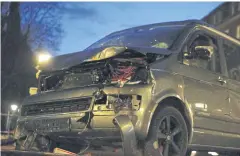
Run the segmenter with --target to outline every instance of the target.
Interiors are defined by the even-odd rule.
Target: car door
[[[240,45],[235,44],[226,39],[223,39],[223,50],[225,55],[227,67],[228,75],[228,83],[229,95],[230,115],[232,118],[231,133],[238,135],[240,134]],[[240,148],[240,144],[238,144],[239,146]]]
[[[205,31],[198,31],[192,35],[183,48],[183,56],[182,73],[184,77],[184,95],[189,104],[190,104],[194,114],[194,132],[196,137],[193,137],[192,144],[202,144],[207,145],[222,146],[226,144],[219,142],[219,140],[207,136],[206,133],[210,136],[216,132],[229,132],[227,121],[231,120],[230,115],[228,100],[227,83],[224,76],[222,75],[221,66],[221,61],[222,61],[220,53],[218,39],[213,35]],[[206,66],[202,66],[200,62],[191,63],[191,57],[188,57],[189,53],[192,53],[189,47],[192,45],[194,40],[201,35],[205,36],[211,39],[214,45],[214,51],[210,61],[211,68]]]

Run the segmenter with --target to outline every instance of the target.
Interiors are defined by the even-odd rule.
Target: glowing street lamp
[[[17,111],[18,107],[16,104],[12,104],[10,107],[12,112],[13,112]]]
[[[44,63],[48,62],[52,56],[50,54],[47,50],[40,45],[35,51],[37,61],[38,65]]]
[[[10,118],[11,114],[15,114],[18,109],[18,105],[16,104],[11,104],[9,110],[8,108],[7,122],[6,120],[7,124],[6,122],[6,128],[8,133],[8,137],[9,137],[10,127],[12,118],[11,116]]]
[[[48,63],[52,56],[47,52],[42,50],[40,51],[38,51],[37,54],[37,66],[35,68],[38,70],[36,74],[36,75],[37,80],[41,71],[39,68],[41,65],[46,64]]]
[[[41,64],[41,63],[48,62],[51,58],[52,56],[50,54],[46,53],[40,53],[38,56],[38,63]]]

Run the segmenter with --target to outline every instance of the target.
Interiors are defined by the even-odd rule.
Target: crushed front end
[[[42,139],[42,147],[40,150],[48,151],[51,140],[55,142],[63,142],[76,145],[80,145],[87,140],[96,146],[108,144],[109,140],[114,141],[121,141],[121,132],[123,130],[121,126],[123,122],[121,118],[128,118],[133,127],[133,131],[136,136],[140,135],[143,125],[143,121],[146,105],[150,104],[152,91],[154,84],[154,79],[149,68],[149,63],[164,56],[157,54],[148,55],[129,50],[126,50],[114,56],[84,62],[67,69],[52,71],[42,71],[39,77],[38,93],[25,99],[20,111],[20,115],[15,133],[16,140],[25,140],[20,143],[21,149],[30,150],[34,143],[31,141],[40,136]]]

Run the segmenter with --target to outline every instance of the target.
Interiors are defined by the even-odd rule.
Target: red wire
[[[122,81],[127,80],[127,78],[131,76],[134,72],[133,72],[135,68],[136,67],[129,67],[119,66],[118,72],[119,71],[124,74],[118,75],[115,73],[114,72],[112,80],[114,81],[118,80]]]

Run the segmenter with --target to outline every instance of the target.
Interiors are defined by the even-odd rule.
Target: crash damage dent
[[[66,131],[79,131],[79,129],[110,128],[115,128],[113,121],[116,116],[123,115],[127,115],[130,119],[135,128],[136,134],[140,134],[141,132],[145,110],[144,109],[149,103],[151,99],[151,95],[154,89],[155,83],[154,79],[149,68],[149,64],[155,61],[160,60],[171,54],[164,49],[162,53],[153,48],[136,51],[134,48],[110,47],[98,53],[87,59],[85,58],[82,63],[74,64],[74,66],[69,67],[64,64],[57,64],[49,66],[51,70],[43,70],[39,77],[39,87],[38,94],[29,97],[23,102],[24,104],[21,110],[21,114],[15,134],[16,139],[27,136],[29,131],[37,131],[38,134],[43,135],[50,135],[47,133]],[[61,102],[65,103],[74,102],[70,100],[79,98],[90,97],[91,101],[87,107],[87,109],[79,108],[75,108],[70,112],[52,112],[48,114],[49,109],[45,112],[38,112],[38,110],[46,110],[42,108],[42,104],[46,105]],[[63,121],[61,129],[47,128],[49,127],[41,123],[42,124],[37,124],[37,119],[61,119],[64,118],[70,118],[69,120]],[[71,123],[71,127],[64,127],[64,122],[68,122]],[[73,58],[67,57],[67,62]],[[58,109],[56,105],[55,106],[54,111]],[[83,113],[74,113],[77,111]],[[147,50],[151,53],[146,53]],[[40,108],[34,109],[39,106]],[[61,68],[61,70],[55,70]]]
[[[59,56],[57,56],[49,61],[47,64],[43,64],[39,65],[39,70],[48,71],[53,71],[64,70],[77,65],[84,62],[100,60],[106,59],[117,55],[127,50],[135,51],[139,53],[141,53],[145,55],[149,53],[163,55],[169,55],[174,52],[167,49],[162,48],[150,47],[133,47],[123,46],[125,47],[115,46],[108,47],[104,47],[86,50],[79,52],[67,54]]]

